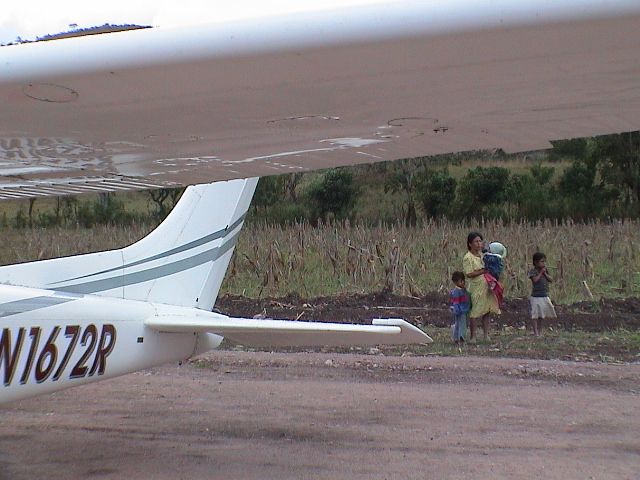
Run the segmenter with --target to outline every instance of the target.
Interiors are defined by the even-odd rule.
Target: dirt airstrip
[[[0,407],[0,480],[97,478],[104,479],[423,479],[427,478],[522,479],[636,479],[640,470],[640,364],[629,363],[617,365],[503,358],[365,355],[311,352],[246,352],[216,351],[181,365],[169,365]]]

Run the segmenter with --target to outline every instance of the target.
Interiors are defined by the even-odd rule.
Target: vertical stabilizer
[[[178,203],[166,219],[146,237],[128,247],[122,249],[8,266],[0,268],[0,282],[4,283],[56,290],[80,294],[93,294],[199,308],[210,310],[213,306],[252,198],[258,179],[252,178],[188,187]]]

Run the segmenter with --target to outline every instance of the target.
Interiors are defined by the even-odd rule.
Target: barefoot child
[[[466,334],[467,315],[470,310],[470,298],[465,286],[465,276],[463,272],[455,271],[452,275],[452,281],[456,287],[450,291],[450,309],[453,315],[452,338],[456,345],[464,344],[464,338]]]
[[[534,268],[530,270],[528,276],[532,282],[532,291],[530,299],[533,334],[536,336],[540,336],[542,329],[542,319],[549,318],[556,318],[556,314],[555,309],[548,295],[548,284],[552,283],[552,279],[547,270],[546,265],[546,257],[544,253],[540,252],[536,252],[533,256],[533,262]]]

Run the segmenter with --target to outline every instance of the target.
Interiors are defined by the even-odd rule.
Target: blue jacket
[[[451,310],[455,316],[466,314],[470,311],[471,306],[470,302],[470,298],[466,289],[457,287],[450,291],[450,298]]]
[[[485,253],[482,258],[483,260],[484,268],[497,280],[499,280],[504,268],[503,263],[502,257],[500,255],[489,253]]]

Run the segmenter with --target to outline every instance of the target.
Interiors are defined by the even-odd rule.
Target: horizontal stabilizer
[[[195,311],[193,315],[159,315],[145,321],[146,325],[162,332],[205,332],[217,334],[247,346],[341,346],[426,343],[431,343],[432,339],[418,328],[401,319],[374,319],[372,325],[361,325],[283,320],[233,318],[211,312]]]

